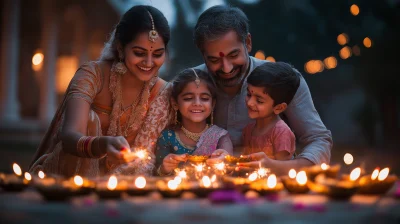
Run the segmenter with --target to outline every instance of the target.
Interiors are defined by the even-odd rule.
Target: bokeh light
[[[355,16],[357,16],[358,15],[360,11],[359,7],[355,4],[353,4],[352,6],[351,4],[350,10],[351,14]]]
[[[346,59],[350,57],[352,54],[350,47],[346,46],[342,48],[339,52],[339,54],[342,59]]]
[[[352,51],[354,55],[359,56],[360,54],[360,48],[356,45],[352,47]]]
[[[256,52],[254,57],[261,60],[265,60],[266,57],[265,56],[264,52],[261,50],[260,50]]]
[[[271,62],[276,62],[275,58],[271,56],[269,56],[265,59]]]
[[[366,48],[370,48],[372,46],[372,42],[370,38],[369,37],[365,37],[367,38],[364,38],[363,43]]]
[[[353,163],[354,159],[352,155],[350,153],[346,153],[344,156],[344,160],[345,164],[349,165]]]
[[[335,57],[331,56],[324,59],[325,68],[330,69],[332,69],[336,67],[337,65],[337,61]]]
[[[346,45],[344,44],[348,43],[349,39],[347,34],[343,33],[341,35],[340,33],[337,37],[337,42],[341,45]]]

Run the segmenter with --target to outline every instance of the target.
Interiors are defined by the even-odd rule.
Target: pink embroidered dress
[[[157,77],[155,77],[145,84],[141,93],[139,102],[135,107],[130,109],[131,116],[120,116],[121,94],[121,77],[111,70],[110,74],[109,87],[112,97],[112,108],[94,103],[96,95],[100,93],[103,87],[105,80],[98,62],[90,62],[81,66],[76,73],[70,83],[65,96],[54,117],[52,122],[39,147],[35,154],[34,159],[30,167],[30,171],[35,173],[41,170],[48,173],[63,175],[68,177],[78,175],[93,177],[109,173],[131,174],[135,174],[139,173],[147,175],[151,174],[154,167],[154,159],[140,162],[135,164],[126,163],[111,170],[107,170],[105,164],[105,157],[98,159],[79,157],[64,151],[60,137],[61,130],[63,125],[66,107],[67,102],[72,99],[81,99],[91,105],[87,127],[87,132],[82,134],[89,136],[122,136],[128,132],[126,138],[130,144],[132,149],[140,148],[147,149],[150,155],[154,158],[154,151],[158,137],[163,129],[173,121],[173,115],[169,100],[171,88],[170,84]],[[102,126],[108,126],[108,129],[102,131]],[[100,119],[99,116],[106,116],[106,119]]]
[[[295,138],[294,134],[283,120],[279,120],[274,127],[269,130],[266,134],[258,136],[252,136],[252,131],[256,123],[251,123],[244,128],[242,134],[242,138],[244,146],[244,150],[243,154],[247,155],[258,152],[264,152],[270,159],[275,159],[275,154],[281,151],[287,151],[292,157],[296,149],[295,142]]]

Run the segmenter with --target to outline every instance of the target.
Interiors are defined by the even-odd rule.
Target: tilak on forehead
[[[219,52],[219,56],[222,57],[226,56],[225,55],[223,52]]]

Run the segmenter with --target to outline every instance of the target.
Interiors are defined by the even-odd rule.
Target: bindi
[[[224,57],[225,56],[223,52],[219,52],[219,56],[222,57]]]

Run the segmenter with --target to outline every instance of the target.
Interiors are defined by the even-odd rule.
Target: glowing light
[[[45,175],[43,171],[39,171],[38,173],[38,177],[41,179],[42,179],[46,176]]]
[[[331,56],[324,59],[325,68],[326,67],[328,69],[332,69],[336,67],[337,65],[337,61],[335,57]]]
[[[359,56],[360,54],[360,48],[356,45],[352,47],[352,52],[353,50],[354,55]]]
[[[32,58],[32,64],[36,66],[42,63],[44,58],[44,55],[41,53],[36,53]]]
[[[215,173],[211,178],[211,182],[215,182],[216,178],[216,177]]]
[[[20,167],[17,163],[13,163],[13,169],[14,173],[18,176],[21,176],[22,175],[22,171]]]
[[[81,176],[77,175],[74,177],[74,181],[75,185],[80,186],[84,185],[83,184],[83,178]]]
[[[327,170],[329,167],[330,166],[324,163],[321,164],[321,169],[323,170]]]
[[[117,176],[112,175],[109,179],[108,182],[107,187],[109,190],[113,190],[117,187],[118,181],[116,177]]]
[[[277,179],[275,174],[271,174],[268,178],[267,180],[267,184],[268,188],[274,188],[277,184]]]
[[[361,168],[357,167],[358,168],[353,169],[351,173],[350,174],[350,180],[354,181],[358,179],[361,173]]]
[[[389,173],[389,168],[386,168],[382,169],[379,173],[378,180],[381,181],[387,178],[387,177]]]
[[[202,179],[203,186],[207,188],[211,186],[211,181],[209,177],[207,176],[203,176]]]
[[[260,50],[256,52],[254,57],[261,60],[265,60],[265,55],[263,51],[261,50]]]
[[[140,176],[136,178],[135,181],[135,186],[140,189],[144,188],[146,185],[146,179],[142,176]]]
[[[297,174],[296,178],[296,182],[297,181],[299,185],[305,185],[307,182],[307,178],[306,173],[305,171],[301,171]]]
[[[257,173],[253,173],[249,175],[248,179],[251,181],[253,181],[257,179],[258,175]]]
[[[379,169],[377,168],[372,172],[371,176],[371,180],[375,180],[378,176],[379,172]]]
[[[171,190],[176,190],[178,187],[178,183],[174,180],[169,180],[168,183],[168,188]]]
[[[222,161],[221,163],[216,164],[215,166],[217,169],[222,171],[223,169],[224,171],[225,165]]]
[[[202,172],[204,167],[204,164],[200,164],[196,166],[195,167],[196,171],[198,172]]]
[[[174,179],[174,181],[178,184],[180,184],[182,182],[182,178],[180,176],[176,176]]]
[[[288,174],[290,178],[293,178],[291,179],[295,178],[297,173],[296,172],[294,169],[290,169]]]
[[[352,155],[350,153],[346,153],[344,156],[344,160],[345,164],[349,165],[353,163],[354,159]]]
[[[360,11],[358,6],[356,4],[352,4],[354,5],[351,5],[350,10],[351,14],[355,16],[357,16],[358,15]]]
[[[365,37],[367,38],[364,38],[363,43],[365,47],[370,48],[372,46],[372,42],[370,38],[369,37]]]
[[[147,151],[145,150],[140,150],[136,152],[136,156],[141,159],[145,158],[147,155]]]
[[[323,61],[317,60],[311,60],[305,64],[305,71],[309,73],[310,74],[314,74],[320,72],[322,72],[324,70],[324,66],[322,62]]]
[[[350,57],[351,57],[352,53],[350,47],[346,46],[342,48],[339,52],[339,54],[342,59],[346,59]]]
[[[260,177],[263,177],[267,175],[268,171],[268,170],[264,168],[260,168],[260,170],[259,168],[257,172]]]
[[[186,171],[182,170],[178,172],[178,176],[180,176],[182,178],[186,178],[187,176],[187,175]]]
[[[25,172],[24,175],[25,179],[29,181],[32,179],[31,174],[27,172]]]
[[[337,42],[341,45],[346,45],[344,44],[348,43],[349,38],[348,38],[347,34],[343,33],[341,35],[340,33],[337,37]]]
[[[267,60],[271,62],[276,62],[275,58],[271,56],[268,56],[268,58],[267,56],[265,60]]]

